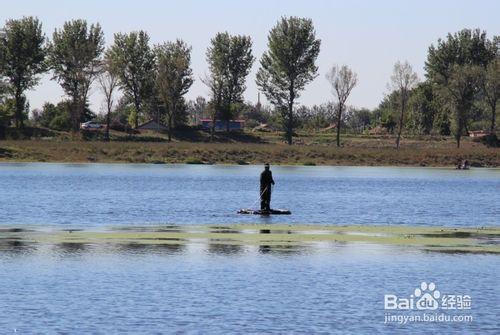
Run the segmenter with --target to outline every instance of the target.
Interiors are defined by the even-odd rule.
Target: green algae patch
[[[7,241],[47,244],[113,244],[120,245],[124,244],[145,245],[191,244],[196,243],[228,245],[247,245],[290,246],[313,245],[320,242],[339,243],[356,243],[390,245],[414,247],[433,252],[482,253],[489,253],[500,254],[500,227],[472,228],[431,227],[413,226],[358,226],[284,225],[237,225],[166,226],[126,227],[114,227],[99,231],[83,230],[48,230],[44,231],[33,229],[25,230],[18,227],[10,227],[0,231],[0,243]]]

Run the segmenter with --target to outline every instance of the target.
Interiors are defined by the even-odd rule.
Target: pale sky
[[[154,44],[181,38],[192,46],[192,66],[196,80],[187,96],[189,100],[200,95],[208,97],[208,90],[200,79],[207,71],[205,53],[210,40],[217,32],[226,31],[232,34],[250,35],[253,40],[253,53],[257,59],[247,80],[246,100],[256,102],[258,89],[255,84],[255,74],[259,66],[259,59],[266,48],[268,32],[281,16],[294,16],[307,17],[313,20],[318,38],[322,39],[320,55],[318,59],[319,75],[305,90],[299,100],[300,104],[310,105],[323,103],[332,99],[329,83],[325,80],[325,73],[334,64],[348,64],[358,75],[359,84],[353,91],[348,103],[355,106],[372,108],[376,107],[387,91],[387,86],[394,62],[408,60],[421,79],[428,47],[449,32],[455,32],[464,28],[480,28],[488,32],[489,37],[500,34],[500,0],[381,0],[377,1],[291,0],[178,0],[116,0],[54,1],[46,0],[1,0],[0,20],[3,24],[6,19],[32,15],[38,17],[42,21],[45,32],[50,38],[55,28],[60,28],[65,21],[80,18],[85,19],[90,23],[99,22],[104,30],[107,45],[113,44],[113,33],[146,30]],[[51,75],[45,75],[36,89],[28,93],[31,108],[40,108],[46,100],[57,104],[65,95],[57,82],[49,80]],[[100,112],[102,97],[96,87],[90,97],[91,107],[96,112]]]

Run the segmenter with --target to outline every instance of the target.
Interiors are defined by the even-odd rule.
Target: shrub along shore
[[[452,138],[439,140],[405,139],[404,144],[399,150],[395,150],[393,139],[386,138],[368,139],[354,137],[345,139],[343,147],[338,148],[328,143],[322,143],[317,138],[300,145],[289,146],[282,143],[273,142],[263,143],[246,143],[231,141],[220,143],[190,142],[156,142],[122,141],[102,142],[96,141],[46,140],[12,140],[0,141],[0,162],[88,162],[111,163],[145,163],[168,164],[186,163],[191,164],[260,164],[267,162],[276,165],[312,165],[379,166],[410,166],[455,167],[459,161],[467,159],[473,167],[500,167],[500,149],[487,147],[482,144],[467,140],[460,149],[456,149]]]

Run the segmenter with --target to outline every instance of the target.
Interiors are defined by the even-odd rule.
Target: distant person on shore
[[[468,170],[470,167],[470,162],[469,164],[468,160],[464,160],[458,164],[457,169],[462,170]]]
[[[271,170],[270,169],[270,165],[266,162],[265,168],[260,177],[260,189],[261,207],[261,211],[270,212],[271,191],[272,185],[276,184],[273,179]]]

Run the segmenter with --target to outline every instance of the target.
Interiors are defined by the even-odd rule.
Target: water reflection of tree
[[[186,244],[184,243],[165,243],[161,244],[158,244],[156,249],[160,252],[162,253],[173,254],[183,253],[186,249]]]
[[[18,255],[19,254],[25,254],[33,252],[36,248],[35,244],[22,241],[20,237],[13,237],[6,239],[0,239],[0,253],[14,254]]]
[[[137,254],[175,254],[184,252],[186,248],[185,243],[181,240],[176,241],[170,241],[167,243],[150,243],[152,244],[144,243],[138,243],[134,242],[128,243],[121,243],[116,246],[116,250],[119,252]]]
[[[219,241],[214,241],[208,244],[208,252],[212,254],[228,255],[232,255],[237,254],[243,252],[244,249],[242,245],[231,243]]]
[[[259,253],[266,254],[270,253],[281,254],[285,255],[302,253],[306,247],[304,245],[290,244],[285,243],[279,245],[275,244],[269,245],[265,244],[259,245]],[[289,230],[281,230],[261,229],[258,234],[293,234],[293,231]]]
[[[293,231],[289,230],[276,230],[266,229],[262,229],[258,231],[260,232],[258,233],[263,234],[293,234]]]
[[[285,245],[259,245],[259,250],[258,248],[259,253],[266,254],[294,255],[304,253],[306,248],[305,246],[301,245],[287,244],[283,244]]]
[[[82,254],[88,251],[88,247],[85,243],[71,242],[62,242],[64,243],[59,243],[55,246],[58,252],[61,252],[69,255]]]

